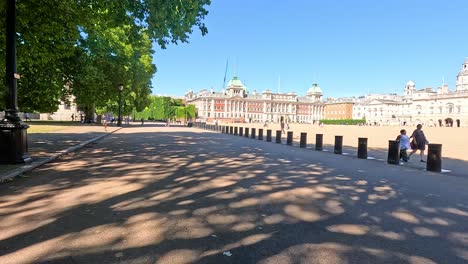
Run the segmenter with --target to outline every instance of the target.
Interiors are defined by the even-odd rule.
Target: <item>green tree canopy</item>
[[[156,43],[163,49],[170,43],[188,42],[188,37],[194,27],[198,28],[204,36],[208,31],[202,20],[208,14],[206,6],[210,4],[210,0],[163,1],[157,0],[123,1],[107,0],[54,0],[50,1],[22,0],[17,2],[17,45],[18,55],[17,70],[22,76],[18,84],[19,104],[21,109],[25,111],[51,112],[56,110],[60,100],[66,100],[69,94],[74,94],[79,105],[88,108],[113,108],[118,98],[117,88],[121,83],[125,87],[123,94],[125,104],[135,108],[139,112],[149,104],[148,96],[151,90],[150,80],[156,69],[152,62],[152,44]],[[5,84],[5,22],[3,18],[0,23],[0,80]],[[5,17],[5,1],[0,1],[0,13]],[[0,109],[4,108],[4,100],[0,100]],[[0,92],[3,98],[4,88]]]
[[[140,118],[158,120],[177,119],[181,120],[187,118],[187,120],[196,118],[196,110],[194,105],[185,105],[182,99],[173,99],[169,97],[161,96],[148,96],[150,103],[144,110],[135,113],[135,119],[142,119]]]

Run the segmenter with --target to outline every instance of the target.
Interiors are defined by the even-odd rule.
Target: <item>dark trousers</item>
[[[400,159],[404,159],[402,160],[406,162],[409,160],[408,156],[407,151],[406,149],[400,149]]]

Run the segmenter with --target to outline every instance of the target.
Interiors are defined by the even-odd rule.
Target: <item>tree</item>
[[[150,80],[156,69],[151,60],[154,51],[150,48],[153,41],[163,48],[170,43],[186,42],[194,27],[198,27],[203,36],[208,32],[202,20],[208,13],[204,6],[210,5],[210,0],[163,1],[157,0],[125,1],[103,0],[72,0],[50,1],[22,0],[17,2],[18,17],[17,21],[18,39],[18,71],[22,77],[18,85],[20,108],[28,111],[51,112],[55,110],[60,100],[65,100],[69,94],[74,94],[79,104],[90,111],[96,107],[106,107],[110,101],[116,102],[118,93],[115,91],[120,83],[124,84],[124,101],[141,111],[149,103],[147,99],[151,89]],[[2,19],[0,30],[0,80],[4,84],[5,70],[5,21]],[[0,1],[0,13],[5,15],[5,1]],[[0,100],[0,110],[5,107]]]

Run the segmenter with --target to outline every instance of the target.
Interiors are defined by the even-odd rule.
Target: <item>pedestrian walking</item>
[[[283,120],[282,119],[280,124],[281,128],[281,133],[285,133],[285,124]]]
[[[103,125],[105,129],[105,131],[107,131],[108,123],[107,117],[105,117],[103,121]]]
[[[75,115],[76,114],[72,113],[71,118],[74,123],[75,120]]]
[[[144,123],[144,118],[142,116],[141,120],[141,124],[143,127]]]
[[[414,130],[411,136],[412,140],[410,143],[412,151],[409,155],[409,157],[410,157],[419,150],[420,152],[420,162],[425,162],[424,157],[425,146],[429,143],[423,131],[422,130],[422,125],[418,123],[416,130]]]
[[[398,137],[395,139],[399,141],[400,149],[400,160],[401,158],[404,162],[408,162],[409,161],[409,157],[407,153],[407,150],[410,149],[410,140],[407,134],[406,130],[402,129],[401,131],[400,129],[400,135],[396,136]]]
[[[31,121],[30,117],[28,113],[26,113],[24,114],[24,118],[27,122],[28,120]]]

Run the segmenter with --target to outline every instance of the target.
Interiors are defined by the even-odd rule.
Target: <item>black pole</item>
[[[282,132],[281,130],[277,130],[276,133],[276,142],[277,144],[281,144],[282,142],[281,136]]]
[[[442,171],[442,158],[441,154],[442,144],[428,144],[427,164],[426,167],[427,171],[440,172]]]
[[[316,134],[315,150],[322,151],[323,149],[323,134]]]
[[[359,159],[367,159],[367,143],[368,139],[366,138],[358,138],[358,150],[357,155]]]
[[[292,145],[293,143],[293,133],[292,131],[288,131],[287,134],[287,145]]]
[[[335,154],[342,154],[343,137],[344,136],[335,136],[335,140],[334,151]]]
[[[5,103],[6,107],[4,120],[0,120],[0,146],[2,146],[2,151],[0,151],[0,163],[7,164],[28,163],[32,161],[28,153],[27,132],[29,126],[21,122],[21,119],[18,114],[19,111],[17,97],[17,80],[19,76],[16,72],[16,0],[6,0],[6,45],[5,50],[6,54],[6,73],[5,77],[6,81],[6,92]]]
[[[392,164],[399,165],[400,160],[400,156],[399,141],[395,140],[389,140],[388,156],[387,161],[388,164]]]
[[[6,96],[6,105],[5,118],[12,123],[19,123],[22,121],[18,115],[17,86],[17,78],[19,78],[16,72],[16,5],[16,0],[7,0],[6,7],[6,81],[7,85]]]
[[[263,140],[263,129],[259,129],[258,136],[258,140]]]
[[[300,137],[300,148],[306,148],[307,146],[307,133],[303,132],[301,132]]]
[[[121,86],[119,86],[119,100],[118,117],[117,126],[121,127],[122,125],[122,118],[121,114],[122,110],[122,93]]]

